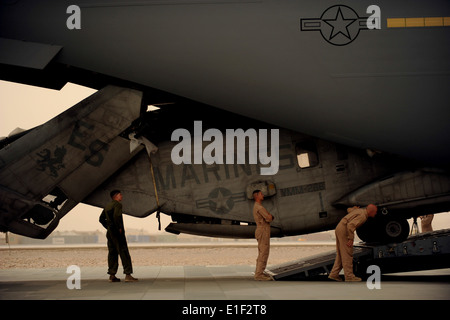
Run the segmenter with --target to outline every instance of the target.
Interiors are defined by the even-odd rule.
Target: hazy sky
[[[29,129],[47,121],[64,111],[95,92],[96,90],[72,84],[68,84],[60,91],[41,88],[2,81],[0,79],[0,137],[9,135],[11,131],[18,127],[25,129]],[[63,218],[56,230],[63,231],[71,230],[84,231],[91,231],[104,228],[99,224],[98,219],[101,209],[86,205],[80,204]],[[146,218],[136,218],[124,215],[124,221],[126,228],[143,229],[153,233],[158,233],[156,216],[152,215]],[[435,216],[433,223],[434,229],[450,228],[450,213],[443,213]],[[161,214],[161,225],[163,230],[170,221],[170,217]]]

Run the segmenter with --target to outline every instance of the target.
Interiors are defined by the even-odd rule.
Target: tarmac
[[[138,282],[124,282],[124,275],[118,274],[122,281],[117,283],[110,283],[104,267],[81,267],[76,271],[69,271],[65,268],[19,269],[8,269],[0,270],[0,300],[153,300],[204,301],[208,300],[255,301],[284,300],[450,300],[450,269],[443,269],[392,274],[381,276],[379,289],[370,287],[369,281],[347,283],[331,281],[324,276],[315,280],[303,281],[255,281],[253,277],[254,265],[218,265],[216,266],[136,266],[133,275],[138,278]]]

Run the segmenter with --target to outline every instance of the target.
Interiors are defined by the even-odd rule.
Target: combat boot
[[[109,282],[120,282],[120,279],[118,278],[114,275],[110,275],[109,280]]]
[[[260,281],[271,281],[272,279],[271,277],[263,274],[262,275],[256,276],[254,278],[255,280]]]
[[[138,279],[133,277],[129,274],[127,274],[125,278],[125,282],[134,282],[138,281]]]
[[[347,279],[346,277],[345,281],[348,282],[358,282],[362,281],[362,279],[358,277],[354,276]]]
[[[331,275],[331,274],[327,277],[330,279],[336,281],[341,282],[343,281],[341,277],[338,275],[339,276]]]

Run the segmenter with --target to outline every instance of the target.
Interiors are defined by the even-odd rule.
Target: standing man
[[[113,190],[110,194],[112,200],[104,209],[100,217],[100,221],[107,229],[108,262],[108,274],[110,275],[109,280],[111,282],[118,282],[121,280],[115,276],[118,269],[118,256],[120,255],[125,276],[125,282],[133,282],[139,280],[131,276],[133,272],[132,263],[127,244],[124,228],[122,213],[122,206],[121,202],[123,197],[119,190]]]
[[[274,218],[261,204],[264,199],[264,196],[260,190],[254,190],[253,195],[254,202],[253,214],[257,227],[256,226],[255,236],[258,243],[258,257],[256,263],[256,267],[254,279],[257,280],[271,280],[271,278],[264,274],[268,259],[270,247],[270,223]]]
[[[422,233],[425,232],[429,232],[433,231],[432,225],[432,221],[434,217],[434,214],[429,214],[420,217],[421,219],[421,223]]]
[[[366,222],[369,216],[370,217],[374,218],[377,212],[377,207],[371,203],[364,209],[355,206],[347,209],[348,214],[340,221],[335,230],[336,240],[336,259],[333,267],[329,275],[329,278],[336,281],[343,281],[339,275],[339,272],[344,268],[345,281],[361,281],[361,278],[355,276],[353,272],[353,249],[354,233],[356,229]]]

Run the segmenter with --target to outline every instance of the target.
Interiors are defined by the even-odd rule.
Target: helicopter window
[[[298,164],[300,168],[307,168],[317,166],[319,163],[317,151],[317,149],[314,143],[312,142],[303,142],[301,143],[297,143],[296,148],[297,158]]]

